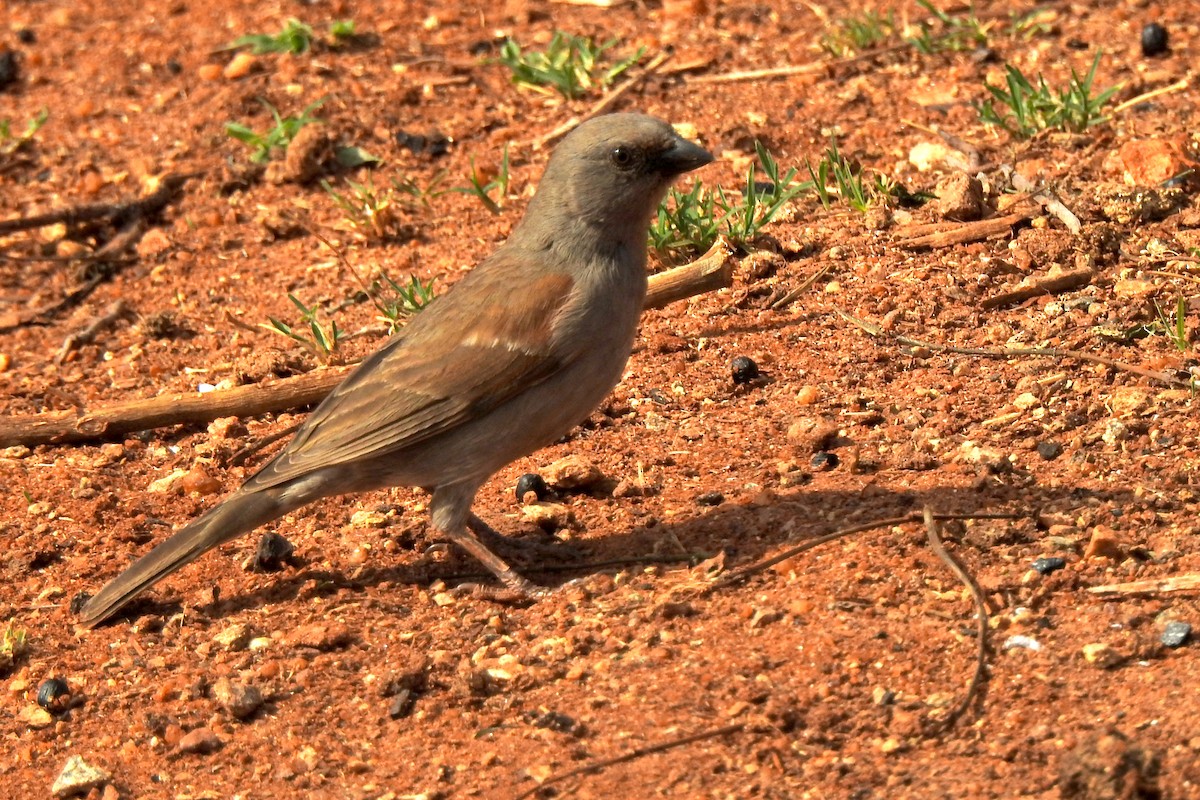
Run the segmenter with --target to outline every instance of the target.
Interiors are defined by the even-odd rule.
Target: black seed
[[[840,461],[839,457],[833,453],[825,451],[821,451],[813,454],[810,460],[810,464],[812,468],[820,471],[826,471],[834,469],[839,465]]]
[[[1051,461],[1057,458],[1063,451],[1063,446],[1055,441],[1039,441],[1036,446],[1037,452],[1044,460]]]
[[[64,681],[58,678],[50,678],[40,683],[37,694],[37,704],[51,713],[59,714],[66,709],[70,696],[70,688]]]
[[[1190,639],[1192,630],[1190,623],[1179,621],[1172,621],[1165,626],[1160,636],[1160,641],[1163,646],[1170,648],[1176,648],[1181,647],[1186,644]]]
[[[734,384],[746,384],[758,378],[760,374],[758,366],[753,360],[745,356],[738,356],[732,360],[731,365],[732,377]]]
[[[1032,569],[1042,575],[1047,575],[1064,568],[1066,565],[1066,559],[1061,557],[1044,557],[1036,559],[1032,565]]]
[[[182,64],[174,59],[170,59],[164,64],[168,72],[173,75],[179,75],[183,70]]]
[[[716,506],[723,502],[725,498],[722,493],[714,491],[702,493],[696,497],[696,503],[703,506]]]
[[[517,481],[515,493],[518,504],[522,504],[526,495],[532,491],[538,501],[544,500],[549,495],[549,489],[544,479],[539,475],[535,473],[527,473],[520,476]]]
[[[1141,35],[1141,44],[1143,55],[1149,57],[1159,55],[1168,51],[1168,33],[1165,27],[1155,21],[1144,26]]]
[[[16,82],[19,76],[19,69],[16,52],[11,50],[6,49],[0,52],[0,90],[2,90],[10,84]]]
[[[416,155],[426,155],[435,158],[446,154],[452,142],[450,138],[443,134],[437,132],[433,132],[427,135],[417,134],[401,130],[397,132],[395,136],[398,146],[408,150]]]
[[[272,532],[263,534],[258,543],[254,563],[256,568],[262,571],[269,572],[277,571],[292,560],[294,553],[294,546],[285,538],[277,533]]]
[[[36,34],[32,29],[26,28],[21,28],[16,34],[18,41],[23,44],[30,45],[36,43],[37,39]]]

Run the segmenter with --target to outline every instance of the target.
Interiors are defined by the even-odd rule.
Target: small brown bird
[[[557,146],[524,217],[505,244],[362,363],[312,413],[286,448],[224,501],[141,557],[85,604],[79,617],[86,626],[97,625],[153,584],[214,547],[322,497],[402,485],[429,489],[432,523],[439,532],[477,558],[510,589],[527,594],[538,591],[478,538],[491,532],[470,510],[475,494],[490,475],[508,463],[558,439],[590,414],[619,380],[631,350],[646,291],[646,243],[648,223],[671,183],[680,175],[709,163],[713,156],[658,119],[638,114],[614,114],[585,121]]]

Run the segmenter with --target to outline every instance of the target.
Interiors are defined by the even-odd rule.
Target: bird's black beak
[[[706,165],[714,160],[712,154],[698,145],[681,137],[677,137],[671,147],[661,154],[659,161],[662,172],[669,175],[680,175]]]

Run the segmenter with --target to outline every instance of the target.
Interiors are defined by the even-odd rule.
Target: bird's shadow
[[[924,490],[904,490],[870,485],[858,491],[813,490],[802,487],[776,492],[752,503],[725,503],[707,510],[698,506],[695,514],[666,523],[652,522],[621,532],[604,532],[570,543],[580,551],[575,562],[564,560],[543,571],[538,564],[513,561],[520,573],[552,589],[574,579],[648,562],[658,563],[677,552],[682,569],[692,562],[724,551],[727,569],[748,565],[788,545],[844,528],[916,512],[927,505],[940,513],[963,514],[1009,511],[1028,520],[1024,526],[1029,542],[1037,538],[1039,511],[1072,509],[1098,500],[1119,503],[1132,498],[1131,491],[1097,490],[1066,486],[1049,487],[1008,485],[993,480],[977,487],[936,487]],[[441,580],[451,586],[461,582],[495,582],[466,555],[435,564],[426,559],[395,564],[369,564],[350,573],[300,566],[267,585],[214,601],[200,608],[215,618],[252,608],[390,584],[427,587]],[[149,613],[167,614],[179,609],[179,603],[146,599],[133,602],[121,616],[131,619]]]

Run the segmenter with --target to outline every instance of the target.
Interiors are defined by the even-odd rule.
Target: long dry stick
[[[551,776],[536,786],[518,796],[516,800],[524,800],[535,795],[545,787],[562,782],[571,778],[600,771],[608,767],[631,761],[644,756],[663,752],[700,741],[742,732],[747,728],[746,723],[737,723],[699,732],[694,734],[638,748],[618,756],[583,765],[565,772]]]
[[[162,178],[157,189],[145,197],[117,204],[105,203],[76,206],[33,216],[0,221],[0,235],[62,223],[70,226],[81,222],[108,218],[118,224],[127,220],[152,216],[165,207],[184,184],[201,173],[188,173],[177,175],[170,175]]]
[[[925,524],[928,543],[933,551],[968,588],[974,601],[976,609],[976,630],[977,646],[975,670],[964,697],[956,708],[939,723],[943,730],[951,728],[963,714],[971,708],[986,678],[987,652],[988,613],[982,590],[975,579],[945,548],[941,541],[935,516],[931,508],[926,506],[922,514]]]
[[[1100,364],[1155,380],[1171,386],[1193,388],[1190,382],[1165,373],[1117,361],[1104,356],[1077,350],[1056,348],[995,348],[959,347],[919,340],[886,332],[881,327],[839,309],[834,309],[839,316],[875,337],[888,338],[903,346],[924,348],[932,351],[992,358],[1035,357],[1045,357],[1058,359],[1069,358]]]
[[[202,424],[226,416],[250,416],[308,406],[319,402],[341,382],[353,367],[338,367],[318,370],[294,377],[203,394],[192,393],[167,395],[121,403],[88,412],[70,411],[49,412],[37,415],[0,417],[0,447],[87,441],[115,437],[138,431],[178,424]],[[732,283],[732,253],[727,243],[719,241],[710,251],[692,263],[651,276],[645,308],[658,308],[676,300],[726,287]]]

